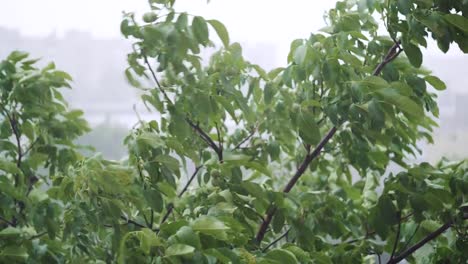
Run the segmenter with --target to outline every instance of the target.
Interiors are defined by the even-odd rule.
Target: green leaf
[[[226,48],[229,46],[229,41],[230,43],[228,32],[223,24],[217,20],[208,20],[207,22],[213,27],[223,43]]]
[[[206,21],[202,17],[198,16],[195,16],[192,23],[192,27],[195,37],[199,43],[203,44],[204,45],[208,43],[208,39],[209,33]]]
[[[455,26],[466,33],[468,33],[468,20],[467,18],[457,14],[445,14],[444,17],[446,21]]]
[[[300,137],[304,140],[305,143],[309,144],[314,145],[320,141],[321,137],[319,128],[312,113],[305,111],[307,112],[302,111],[299,115],[299,133]]]
[[[438,77],[430,75],[423,78],[432,86],[436,89],[439,90],[445,90],[446,88],[446,86],[444,82],[438,78]]]
[[[189,245],[197,249],[201,249],[201,244],[199,236],[195,233],[191,227],[187,226],[183,226],[183,227],[179,229],[175,235],[174,235],[179,243]]]
[[[414,67],[418,68],[421,66],[422,62],[422,53],[418,46],[408,42],[403,42],[403,49],[410,62]]]
[[[398,10],[401,14],[406,15],[410,12],[412,5],[413,5],[412,0],[398,0],[397,4],[398,8]]]
[[[2,260],[2,259],[6,261],[5,263],[9,262],[10,261],[25,261],[29,256],[29,255],[26,249],[21,246],[17,245],[10,245],[12,246],[7,246],[0,251],[0,260]]]
[[[143,15],[143,21],[146,23],[151,23],[157,20],[157,18],[158,18],[156,13],[152,12],[148,12]]]
[[[147,202],[151,208],[157,212],[161,212],[163,209],[163,199],[160,192],[156,190],[152,189],[146,189],[148,190],[144,190],[143,194]]]
[[[368,110],[369,116],[371,120],[372,127],[376,128],[377,129],[383,128],[385,124],[385,115],[383,111],[381,109],[377,101],[372,99],[368,106]]]
[[[26,52],[18,51],[14,51],[10,53],[10,54],[7,58],[7,60],[13,61],[15,63],[20,61],[28,57],[30,55]]]
[[[307,51],[308,49],[306,44],[304,44],[300,46],[296,48],[296,49],[294,52],[294,57],[293,55],[294,61],[295,63],[299,65],[303,65],[305,61],[305,59],[307,55]]]
[[[392,104],[398,107],[398,108],[411,116],[420,118],[424,116],[424,111],[422,107],[408,97],[399,94],[396,90],[391,88],[387,88],[387,89],[378,90],[377,93],[383,96],[385,100],[385,102]]]
[[[221,240],[226,240],[227,236],[226,231],[230,229],[221,221],[214,217],[210,216],[201,216],[201,217],[193,221],[191,225],[192,229],[195,231],[209,235]]]
[[[378,210],[380,214],[379,217],[385,224],[390,226],[393,225],[397,224],[399,220],[397,215],[397,211],[395,206],[392,201],[388,195],[384,194],[379,198],[378,205]]]
[[[268,260],[274,261],[271,263],[286,264],[294,264],[298,263],[298,261],[293,253],[287,250],[283,249],[273,249],[266,254],[265,258],[270,259]]]
[[[156,162],[163,164],[169,168],[173,171],[175,171],[179,170],[179,161],[175,158],[171,156],[167,155],[159,155],[153,160]]]
[[[382,77],[376,76],[368,76],[363,79],[364,80],[359,81],[355,81],[352,83],[355,83],[360,84],[373,90],[376,90],[386,88],[390,86],[388,82],[384,79]]]
[[[169,257],[172,256],[181,256],[190,254],[194,252],[195,250],[195,248],[191,246],[182,244],[176,244],[169,246],[166,250],[165,255]]]

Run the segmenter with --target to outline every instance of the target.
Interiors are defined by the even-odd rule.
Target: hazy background
[[[137,91],[129,86],[125,80],[123,72],[126,67],[126,56],[131,43],[120,35],[119,28],[123,11],[133,11],[140,15],[149,10],[147,0],[16,0],[12,1],[0,0],[0,58],[4,58],[9,52],[16,49],[30,52],[33,57],[42,57],[44,62],[54,61],[59,68],[68,72],[74,77],[73,90],[66,94],[72,107],[83,109],[88,120],[95,129],[80,141],[96,146],[107,158],[119,158],[125,153],[121,142],[128,130],[137,120],[133,107],[145,118],[150,118],[139,101]],[[232,42],[239,42],[243,45],[244,54],[249,60],[269,69],[285,65],[290,42],[296,38],[306,38],[311,33],[325,26],[323,15],[325,11],[334,6],[335,0],[310,1],[300,0],[279,1],[275,0],[212,0],[210,4],[203,0],[178,0],[176,6],[177,10],[221,20],[229,30]],[[436,144],[431,146],[421,142],[424,151],[423,160],[435,161],[443,156],[459,159],[468,157],[468,120],[467,116],[468,94],[468,55],[463,54],[456,46],[452,46],[448,54],[442,54],[432,42],[428,49],[424,51],[424,65],[447,83],[448,89],[440,95],[440,106],[441,110],[440,127],[435,134]]]

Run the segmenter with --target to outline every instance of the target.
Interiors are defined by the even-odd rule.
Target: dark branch
[[[218,156],[219,161],[222,162],[223,160],[222,150],[211,138],[208,134],[201,129],[199,125],[194,123],[193,121],[188,118],[185,118],[186,121],[199,135],[215,152]]]
[[[392,251],[390,257],[390,259],[393,259],[395,255],[397,248],[399,240],[401,227],[402,221],[401,216],[401,212],[399,212],[397,213],[398,219],[398,225],[395,239]]]
[[[316,147],[313,152],[307,155],[306,156],[293,177],[291,179],[283,190],[283,192],[288,193],[294,186],[298,180],[303,174],[309,165],[311,161],[315,159],[320,153],[322,149],[335,133],[337,129],[333,127],[320,142]],[[402,49],[401,49],[398,41],[392,46],[384,58],[384,59],[375,69],[373,73],[374,76],[379,75],[385,66],[397,57],[401,53]],[[265,217],[257,233],[256,238],[257,243],[260,243],[263,239],[270,223],[276,211],[276,209],[273,204],[270,208],[269,212]]]
[[[238,149],[253,136],[257,130],[257,127],[254,127],[256,128],[252,129],[251,133],[239,143],[234,147],[234,150]]]
[[[192,175],[187,182],[181,191],[178,195],[179,198],[186,192],[188,188],[191,183],[195,178],[199,171],[203,166],[201,165],[197,167],[196,168]],[[173,204],[169,204],[166,214],[163,217],[160,223],[160,225],[164,223],[168,218],[171,214],[173,210],[174,209]]]
[[[393,60],[403,51],[400,46],[401,41],[398,41],[394,43],[394,44],[389,50],[383,60],[375,69],[373,73],[374,77],[375,76],[379,75],[385,66]]]
[[[411,236],[402,248],[402,250],[406,250],[409,245],[419,229],[419,228],[421,224],[419,223],[416,228],[412,235]],[[401,254],[400,252],[399,256]]]
[[[146,226],[137,222],[127,218],[128,217],[122,216],[120,218],[126,221],[127,224],[132,224],[141,228],[148,228],[148,226]]]
[[[262,252],[266,252],[267,250],[278,242],[282,239],[287,236],[291,229],[292,228],[288,228],[288,230],[276,239],[273,241],[262,250]]]
[[[220,161],[221,163],[222,161],[222,148],[218,147],[214,142],[200,127],[187,117],[185,119],[190,126],[196,130],[199,135],[217,154]],[[173,105],[173,103],[160,83],[151,65],[148,60],[147,56],[143,54],[143,58],[145,62],[145,63],[149,69],[158,89],[163,95],[165,99],[169,104]]]
[[[145,62],[149,69],[156,84],[159,90],[163,95],[168,103],[172,105],[173,104],[166,92],[161,85],[151,65],[148,60],[147,56],[143,54],[143,57]]]
[[[40,233],[36,235],[30,237],[29,240],[33,240],[37,238],[39,238],[43,236],[49,232],[43,232],[41,233]]]
[[[443,233],[453,225],[453,221],[450,221],[431,233],[420,241],[400,254],[394,258],[389,260],[387,263],[389,264],[393,264],[398,263],[406,258],[423,246],[427,243],[436,238]]]
[[[1,216],[0,215],[0,220],[13,227],[16,225],[12,222]]]
[[[221,135],[220,130],[217,123],[215,121],[215,125],[218,139],[219,145],[219,149],[220,153],[219,156],[219,160],[222,164],[223,160],[223,139]]]
[[[24,150],[23,156],[26,156],[29,152],[39,140],[39,137],[37,137],[29,146],[25,151]]]

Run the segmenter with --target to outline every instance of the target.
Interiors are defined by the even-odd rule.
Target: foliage
[[[79,112],[67,110],[57,88],[68,85],[69,76],[48,66],[43,70],[34,69],[24,54],[15,52],[2,62],[0,69],[2,113],[0,138],[2,143],[0,173],[1,203],[0,260],[24,262],[215,263],[353,263],[381,261],[381,254],[388,254],[390,264],[406,259],[411,262],[462,262],[468,249],[467,219],[468,161],[408,164],[407,157],[418,154],[417,141],[424,139],[431,141],[431,132],[438,114],[436,95],[427,84],[440,91],[446,88],[443,82],[420,67],[423,59],[420,50],[429,35],[436,39],[442,51],[447,51],[453,41],[466,53],[468,3],[464,1],[413,0],[409,1],[340,1],[327,15],[328,26],[307,38],[292,41],[287,66],[268,72],[243,58],[241,45],[230,41],[228,32],[221,22],[174,11],[174,0],[150,0],[151,9],[139,22],[133,13],[126,14],[121,26],[123,35],[134,40],[134,51],[128,55],[129,68],[125,72],[130,83],[145,92],[141,99],[158,113],[153,121],[140,123],[124,140],[130,157],[124,162],[108,161],[99,156],[84,157],[78,154],[72,140],[88,129]],[[204,48],[215,46],[210,37],[215,32],[222,44],[206,64],[199,56]],[[381,16],[390,36],[380,36],[376,16]],[[401,165],[402,172],[384,177],[390,163]],[[145,88],[147,81],[154,81],[154,89]]]

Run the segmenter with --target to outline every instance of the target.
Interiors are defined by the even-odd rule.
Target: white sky
[[[209,5],[205,0],[177,0],[176,9],[185,10],[193,14],[199,14],[209,18],[216,18],[226,24],[234,40],[240,38],[261,41],[291,40],[298,37],[307,37],[309,33],[324,26],[323,17],[324,12],[334,6],[335,0],[308,1],[302,0],[291,0],[287,1],[269,0],[212,0]],[[24,35],[46,35],[55,31],[60,34],[69,29],[78,29],[91,32],[97,37],[119,37],[119,26],[122,16],[122,11],[136,11],[142,13],[149,10],[147,0],[14,0],[0,0],[1,4],[0,15],[0,25],[13,29],[20,29]]]
[[[286,57],[291,41],[297,38],[307,38],[311,32],[315,32],[326,25],[322,17],[326,11],[334,6],[337,0],[290,0],[286,1],[272,0],[212,0],[208,5],[206,0],[176,0],[176,9],[205,17],[218,19],[227,26],[232,41],[247,42],[253,44],[261,42],[275,46],[278,52],[277,57]],[[44,36],[54,33],[61,35],[68,30],[73,29],[90,32],[98,38],[120,38],[119,28],[123,11],[135,11],[140,15],[149,10],[148,1],[144,0],[0,0],[0,27],[19,30],[24,35]],[[426,52],[432,55],[443,55],[433,43],[429,43],[429,48]],[[449,50],[449,54],[458,56],[462,54],[456,45]]]

